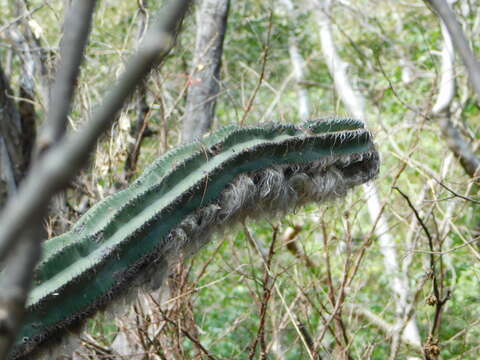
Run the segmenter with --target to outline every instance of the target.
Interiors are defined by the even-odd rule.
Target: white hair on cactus
[[[176,261],[180,253],[189,257],[207,243],[213,232],[220,231],[225,227],[243,221],[254,213],[255,218],[278,216],[306,203],[311,202],[318,203],[345,196],[348,190],[357,185],[361,184],[374,178],[378,171],[378,156],[376,152],[330,157],[316,162],[289,166],[274,166],[260,171],[239,175],[224,189],[216,203],[206,205],[188,216],[174,229],[170,233],[164,248],[169,263]]]

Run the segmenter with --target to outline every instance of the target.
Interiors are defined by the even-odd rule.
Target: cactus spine
[[[369,131],[364,128],[362,122],[348,118],[329,118],[307,122],[301,126],[285,125],[268,125],[250,128],[227,127],[203,140],[189,144],[169,152],[155,162],[129,187],[92,207],[67,233],[45,242],[43,257],[35,272],[35,283],[27,304],[27,316],[11,358],[18,358],[28,354],[41,343],[93,313],[126,288],[153,263],[164,268],[182,252],[192,253],[205,243],[213,231],[247,217],[249,213],[276,214],[311,201],[319,202],[344,195],[349,188],[374,178],[378,172],[379,162]]]

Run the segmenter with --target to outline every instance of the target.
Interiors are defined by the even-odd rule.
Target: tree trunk
[[[197,32],[196,45],[193,65],[190,75],[190,86],[188,92],[186,110],[183,120],[182,135],[182,141],[185,143],[200,137],[210,129],[213,121],[216,102],[219,92],[221,59],[223,50],[223,44],[226,31],[228,13],[230,2],[229,0],[203,0],[197,13]]]
[[[3,109],[0,113],[0,208],[2,208],[7,198],[13,195],[16,191],[18,184],[26,172],[29,158],[22,150],[24,148],[25,138],[22,130],[21,117],[17,107],[12,98],[13,94],[8,79],[0,65],[0,109]]]
[[[289,53],[297,88],[299,117],[303,121],[307,121],[310,117],[310,103],[308,95],[308,91],[302,83],[305,79],[305,62],[300,52],[298,45],[298,40],[296,36],[293,35],[289,37]],[[293,23],[298,21],[295,17],[296,10],[294,5],[291,0],[281,0],[286,11]]]
[[[448,146],[455,156],[459,161],[467,174],[474,179],[478,183],[480,183],[480,158],[473,149],[471,144],[466,140],[455,126],[451,115],[450,108],[456,93],[455,74],[455,53],[451,35],[444,21],[440,18],[443,40],[441,57],[442,61],[441,66],[439,90],[436,101],[432,109],[432,113],[436,118]],[[453,4],[456,0],[448,0],[449,5]]]
[[[469,79],[479,98],[480,96],[480,63],[473,52],[463,31],[461,25],[456,18],[455,14],[451,8],[452,1],[440,0],[423,0],[427,3],[435,10],[448,30],[452,43],[457,50],[467,70]]]
[[[373,184],[365,185],[368,210],[373,223],[377,224],[375,231],[380,243],[380,250],[384,257],[384,261],[385,269],[391,280],[390,285],[394,294],[397,314],[397,322],[401,324],[407,311],[410,291],[405,274],[401,272],[397,261],[398,257],[395,242],[389,231],[387,221],[381,210],[382,208],[378,195],[377,189]],[[321,3],[319,0],[314,0],[318,20],[319,20],[321,43],[322,49],[329,71],[334,79],[335,89],[345,105],[352,115],[361,120],[366,121],[366,115],[364,107],[365,100],[359,93],[355,91],[350,83],[346,70],[347,65],[339,56],[336,50],[331,29],[331,22],[329,11],[331,1],[329,0]],[[419,332],[415,320],[411,319],[407,323],[403,332],[403,336],[411,342],[420,346],[421,342]]]

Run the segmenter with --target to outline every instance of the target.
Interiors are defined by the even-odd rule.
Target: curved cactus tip
[[[192,254],[207,242],[213,232],[249,217],[271,216],[284,213],[308,202],[322,202],[342,196],[351,188],[374,178],[378,174],[379,159],[369,132],[360,121],[348,118],[331,118],[307,122],[301,126],[285,125],[266,125],[253,128],[228,127],[202,140],[185,145],[164,155],[147,169],[130,187],[108,198],[91,208],[70,231],[45,243],[43,257],[35,272],[35,284],[29,299],[25,323],[20,333],[12,358],[26,356],[40,344],[89,316],[135,283],[151,286],[152,278],[146,270],[154,264],[164,272],[168,269],[168,264],[177,259],[180,253]]]

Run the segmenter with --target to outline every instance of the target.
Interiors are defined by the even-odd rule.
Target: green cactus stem
[[[83,320],[130,288],[144,284],[148,277],[144,275],[152,271],[166,272],[169,265],[181,255],[191,255],[207,242],[213,232],[245,219],[250,214],[274,215],[284,213],[308,202],[320,202],[344,196],[348,189],[373,179],[378,174],[379,158],[370,133],[360,121],[348,118],[328,118],[307,122],[301,126],[269,124],[250,128],[226,127],[204,139],[170,151],[155,162],[128,188],[104,200],[93,207],[66,233],[43,243],[43,258],[36,268],[34,286],[27,303],[27,315],[11,358],[20,358],[29,354],[45,341],[62,335],[67,329]]]

